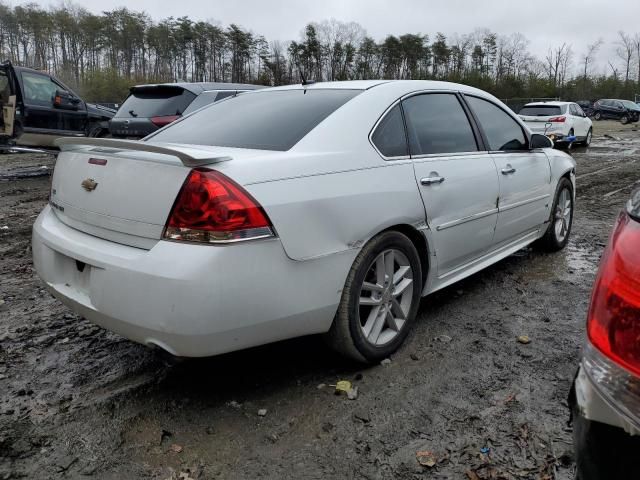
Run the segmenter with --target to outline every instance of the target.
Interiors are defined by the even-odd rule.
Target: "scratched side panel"
[[[303,177],[249,185],[248,189],[263,206],[271,219],[288,256],[295,260],[305,260],[359,247],[377,233],[394,224],[407,224],[416,225],[424,222],[424,208],[416,185],[411,162],[407,161],[385,162],[381,167],[352,171]]]

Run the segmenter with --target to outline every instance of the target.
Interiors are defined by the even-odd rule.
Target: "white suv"
[[[587,146],[591,143],[593,129],[592,122],[577,103],[555,101],[553,102],[538,102],[526,104],[518,114],[532,132],[547,135],[556,143],[563,144],[578,143]]]

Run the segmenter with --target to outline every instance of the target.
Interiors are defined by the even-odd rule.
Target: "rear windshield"
[[[140,91],[135,91],[129,95],[119,109],[115,116],[119,118],[134,118],[138,117],[145,118],[160,116],[182,115],[184,111],[195,98],[195,94],[180,88],[160,88]]]
[[[563,113],[563,109],[559,106],[549,106],[541,105],[539,106],[525,106],[520,110],[519,115],[528,116],[548,116],[559,115]]]
[[[360,90],[333,89],[306,90],[297,89],[293,90],[264,91],[244,94],[215,104],[175,123],[151,137],[152,141],[221,146],[228,147],[284,151],[292,147],[329,115],[361,92]]]

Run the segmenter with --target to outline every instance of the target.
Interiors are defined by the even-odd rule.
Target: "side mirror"
[[[554,144],[552,140],[547,137],[548,136],[537,134],[532,134],[530,142],[530,148],[532,149],[549,148],[553,148]]]
[[[57,89],[55,93],[53,100],[53,106],[57,108],[73,110],[77,110],[80,99],[79,99],[69,91]]]

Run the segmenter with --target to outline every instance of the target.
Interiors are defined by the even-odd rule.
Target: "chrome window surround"
[[[486,154],[488,151],[479,150],[464,152],[436,153],[429,154],[400,156],[388,157],[381,153],[371,138],[380,123],[393,108],[404,100],[414,96],[425,94],[451,94],[456,96],[459,94],[464,95],[464,92],[453,90],[419,90],[405,94],[392,103],[383,113],[378,119],[371,130],[368,137],[370,143],[383,160],[388,161],[394,161],[398,160],[440,158],[444,157],[465,156],[482,154]],[[472,125],[471,119],[468,119],[470,128],[475,137],[476,133]],[[461,107],[467,117],[467,113],[461,103]],[[479,144],[481,139],[475,138],[477,144]],[[406,125],[404,122],[405,132],[407,136]],[[407,148],[409,151],[408,140],[407,140]],[[403,118],[404,120],[404,111]]]

